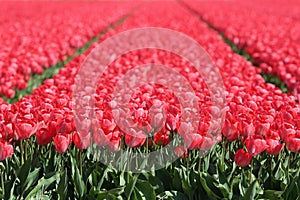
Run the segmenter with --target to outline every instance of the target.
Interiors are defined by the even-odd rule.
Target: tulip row
[[[32,74],[38,74],[43,73],[43,70],[52,66],[61,61],[65,61],[67,56],[71,56],[77,49],[83,47],[88,41],[97,36],[107,27],[112,23],[116,21],[126,14],[134,7],[135,3],[92,2],[92,5],[82,2],[62,2],[58,4],[53,2],[45,4],[40,2],[23,2],[15,4],[14,2],[2,2],[0,16],[1,25],[0,30],[1,34],[0,45],[0,95],[4,95],[9,98],[15,97],[15,89],[21,90],[27,88],[27,82]]]
[[[258,64],[263,71],[268,74],[275,74],[287,85],[289,89],[295,96],[298,100],[300,97],[300,70],[298,66],[300,65],[299,51],[300,47],[300,24],[298,18],[300,3],[295,1],[289,4],[278,1],[275,2],[271,1],[263,2],[267,7],[261,6],[262,2],[258,1],[245,2],[241,1],[237,2],[221,2],[217,4],[209,2],[200,2],[186,1],[189,6],[196,11],[209,23],[221,32],[241,49],[243,49],[253,57],[255,64]]]
[[[161,130],[151,138],[147,140],[145,135],[132,129],[131,132],[122,132],[109,106],[114,88],[120,78],[134,66],[150,63],[162,64],[176,70],[189,81],[198,97],[198,103],[201,108],[200,115],[200,121],[197,132],[184,134],[179,132],[185,143],[185,147],[180,146],[175,151],[182,156],[186,156],[186,149],[194,149],[209,150],[216,141],[208,132],[212,117],[210,110],[211,100],[208,89],[204,81],[190,64],[174,54],[161,50],[141,50],[128,53],[115,60],[98,82],[95,99],[98,128],[93,120],[87,120],[80,119],[82,128],[76,130],[71,99],[73,94],[75,77],[83,61],[90,51],[77,57],[62,69],[51,79],[46,80],[44,84],[34,90],[32,95],[24,97],[18,102],[12,105],[2,104],[0,112],[0,123],[1,143],[0,148],[4,154],[0,155],[0,160],[4,159],[12,154],[12,147],[8,142],[27,139],[35,133],[37,144],[45,145],[53,141],[57,152],[64,153],[72,142],[77,148],[84,149],[89,146],[91,140],[100,146],[107,146],[111,150],[118,151],[123,141],[127,147],[139,147],[145,145],[150,147],[154,144],[160,146],[168,144],[179,128],[181,112],[177,97],[172,92],[161,86],[153,84],[147,84],[141,87],[133,94],[129,103],[131,117],[138,125],[154,128],[163,120],[161,115],[155,116],[156,124],[150,121],[149,107],[163,106],[166,111],[166,119]],[[207,28],[206,24],[201,21],[178,3],[163,3],[156,2],[147,4],[135,13],[117,29],[108,33],[105,37],[133,28],[149,26],[163,27],[182,32],[195,39],[209,54],[221,73],[226,91],[226,100],[227,110],[225,122],[221,136],[230,142],[237,140],[246,147],[237,151],[235,158],[238,165],[245,166],[249,164],[253,156],[257,156],[266,150],[269,154],[278,155],[285,143],[290,151],[300,152],[300,111],[292,96],[283,93],[277,88],[270,84],[265,83],[260,74],[260,69],[254,67],[242,57],[234,53],[217,33]],[[152,15],[160,17],[153,19]],[[221,137],[215,139],[220,142]],[[174,79],[174,84],[178,83]],[[146,11],[150,9],[151,13]],[[88,100],[87,96],[84,100]]]

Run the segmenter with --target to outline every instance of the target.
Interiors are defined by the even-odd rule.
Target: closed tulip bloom
[[[297,136],[293,134],[294,135],[289,135],[287,139],[286,140],[286,145],[289,150],[293,152],[300,152],[300,137],[297,137]]]
[[[252,159],[252,157],[250,153],[245,151],[246,150],[240,149],[237,151],[236,152],[234,156],[234,160],[237,165],[241,167],[245,167],[249,165],[251,163]]]
[[[36,139],[38,144],[43,146],[46,145],[51,142],[54,136],[53,132],[49,132],[48,130],[43,128],[43,129],[38,130],[36,133]]]
[[[282,149],[284,145],[283,143],[279,143],[281,142],[277,139],[273,138],[267,138],[266,140],[268,147],[266,150],[267,152],[268,153],[272,155],[278,155]]]
[[[0,161],[1,161],[13,155],[14,151],[13,146],[8,142],[0,139]]]
[[[76,147],[81,150],[88,148],[88,147],[91,143],[91,136],[90,132],[84,133],[76,131],[75,131],[73,135],[72,139]]]
[[[66,152],[66,151],[68,148],[71,142],[71,136],[68,134],[58,134],[54,137],[54,141],[55,149],[58,151],[56,152],[62,153]]]

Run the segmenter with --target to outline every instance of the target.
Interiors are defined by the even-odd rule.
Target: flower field
[[[217,4],[208,3],[204,3],[200,6],[195,2],[190,2],[191,8],[202,13],[202,17],[209,23],[224,34],[230,40],[241,49],[245,50],[253,58],[253,62],[261,68],[265,73],[277,75],[288,87],[290,92],[294,94],[298,100],[300,88],[299,83],[300,79],[299,60],[299,47],[300,35],[299,10],[296,2],[287,5],[283,5],[278,2],[269,1],[265,1],[263,6],[257,2],[251,4],[251,11],[239,8],[246,8],[249,3],[240,1],[239,2],[229,3],[224,1]],[[219,9],[225,12],[216,14]],[[252,23],[244,23],[247,19]]]
[[[287,4],[281,1],[182,1],[60,2],[0,2],[0,166],[1,174],[0,199],[249,199],[300,199],[300,107],[299,103],[300,85],[300,3],[295,0]],[[196,46],[185,46],[184,38],[190,38],[203,49],[201,66],[211,66],[216,68],[199,69],[189,58],[199,58],[192,53]],[[96,57],[107,52],[97,47],[114,40],[113,46],[107,47],[109,64],[100,76],[95,69],[103,64]],[[118,52],[134,45],[144,48],[133,48],[117,57]],[[164,37],[163,33],[173,33],[179,37]],[[162,35],[148,34],[142,30],[149,30]],[[169,48],[154,48],[155,44]],[[158,156],[154,160],[149,158],[154,154]],[[186,57],[177,54],[182,51]],[[145,158],[140,163],[139,156]],[[118,105],[123,102],[126,108]],[[129,39],[122,40],[127,34]],[[141,32],[125,32],[131,30]]]

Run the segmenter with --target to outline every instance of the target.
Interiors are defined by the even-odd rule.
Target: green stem
[[[80,171],[81,176],[82,174],[82,154],[81,150],[77,150],[79,151],[79,159]]]
[[[289,170],[291,162],[291,157],[290,159],[291,155],[289,152],[288,159],[288,164],[286,173],[287,177],[287,183],[290,184],[290,180],[289,171],[291,170]]]
[[[146,142],[146,153],[145,154],[147,155],[146,160],[146,164],[145,162],[146,167],[148,165],[149,151],[149,138],[147,135]]]
[[[24,160],[26,161],[28,157],[28,151],[27,153],[28,149],[27,147],[27,143],[28,142],[24,141],[24,153],[25,159]]]
[[[273,190],[273,163],[272,165],[273,161],[272,156],[268,157],[270,158],[270,171],[271,183],[271,187]]]
[[[50,161],[52,154],[51,156],[52,150],[52,143],[50,143],[49,154],[49,159]]]
[[[198,170],[198,174],[200,174],[201,168],[201,162],[202,164],[201,159],[201,157],[199,156]]]
[[[252,172],[253,164],[253,160],[251,161],[250,172],[250,183],[251,185],[253,181],[252,178]]]
[[[222,172],[226,171],[225,170],[225,140],[223,140],[222,143],[222,161],[220,162],[222,162],[220,167]]]
[[[190,176],[190,164],[191,158],[191,154],[189,154],[187,161],[187,179],[189,184],[190,182],[189,178]]]
[[[123,157],[124,156],[123,153],[124,149],[122,140],[121,142],[121,147],[120,149],[121,153],[120,151],[121,157],[121,158],[120,162],[121,160],[120,167],[122,170],[125,170],[124,165],[125,167]]]
[[[5,193],[4,180],[4,175],[5,171],[3,168],[3,173],[1,168],[1,170],[1,181],[2,191],[3,199],[5,197]]]
[[[24,163],[24,150],[23,141],[21,138],[20,142],[20,146],[21,158],[21,165],[25,164]]]

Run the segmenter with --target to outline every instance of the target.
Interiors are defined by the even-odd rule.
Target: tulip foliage
[[[1,28],[8,39],[0,45],[4,50],[0,57],[1,81],[0,93],[12,98],[16,89],[22,92],[32,74],[47,72],[53,75],[17,102],[10,104],[0,98],[0,157],[1,177],[0,198],[25,199],[45,198],[60,199],[241,199],[296,199],[300,194],[299,188],[300,180],[300,108],[292,94],[285,94],[276,86],[266,82],[261,75],[261,71],[281,74],[280,67],[284,62],[279,55],[277,60],[270,60],[271,71],[266,70],[260,62],[259,68],[232,49],[214,29],[209,28],[208,23],[201,18],[202,7],[197,14],[186,6],[194,6],[193,2],[186,4],[178,2],[150,2],[139,4],[130,1],[119,4],[99,2],[84,3],[64,2],[60,4],[52,3],[47,7],[37,3],[5,3],[0,10],[9,10],[7,15],[0,14]],[[226,113],[223,124],[213,130],[221,130],[221,134],[214,135],[209,132],[213,117],[212,99],[204,77],[199,74],[193,65],[174,53],[159,49],[141,49],[130,51],[115,59],[103,74],[97,83],[93,101],[95,105],[95,117],[86,117],[85,113],[74,114],[74,107],[79,105],[72,101],[74,95],[76,76],[85,60],[95,47],[106,39],[119,33],[138,27],[162,27],[183,33],[192,38],[206,50],[222,76],[225,92],[225,109]],[[133,128],[124,130],[112,109],[114,88],[125,74],[136,66],[141,66],[149,63],[163,65],[181,74],[194,90],[199,108],[199,120],[196,131],[189,133],[189,129],[195,122],[181,123],[184,113],[178,100],[186,98],[177,96],[171,89],[155,83],[148,83],[136,88],[130,96],[128,104],[131,123],[144,128],[142,132]],[[159,150],[175,141],[178,137],[184,142],[176,145],[173,152],[179,158],[171,164],[155,171],[138,173],[119,171],[104,164],[100,159],[110,156],[94,150],[103,148],[117,154],[124,148],[130,152],[148,153]],[[56,68],[50,68],[77,49],[80,55],[74,56],[54,76]],[[271,20],[272,13],[281,20],[278,9],[275,5],[261,20]],[[219,15],[214,18],[212,10],[205,9],[203,18],[218,23]],[[256,63],[259,58],[265,62],[260,52],[249,44],[250,52]],[[250,26],[258,33],[252,37],[260,38],[259,34],[274,34],[269,30],[263,32],[257,27]],[[233,14],[230,18],[222,18],[221,25],[228,28],[231,18],[239,18]],[[92,38],[98,36],[103,33],[98,41],[94,40],[87,52],[85,45]],[[19,15],[10,9],[15,4],[30,10],[20,9]],[[273,36],[280,41],[289,34],[285,33]],[[120,19],[117,27],[109,29],[111,23]],[[19,38],[22,45],[9,45]],[[18,27],[25,25],[25,31],[18,33]],[[83,96],[81,101],[90,101],[90,96]],[[171,84],[180,85],[179,80],[173,79]],[[296,54],[291,53],[291,59],[300,59]],[[66,7],[71,8],[64,12],[58,12]],[[103,11],[103,16],[99,17],[99,9]],[[253,41],[243,37],[244,42]],[[290,86],[286,75],[284,81]],[[252,5],[259,8],[259,2]],[[38,18],[36,11],[43,17]],[[294,21],[292,12],[289,17]],[[131,14],[125,19],[124,14]],[[159,112],[159,108],[163,109],[164,113]],[[244,34],[236,30],[236,34]],[[271,47],[267,52],[273,52]],[[263,12],[258,9],[254,12]],[[295,82],[292,76],[290,81]]]

